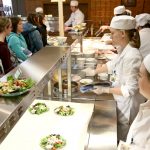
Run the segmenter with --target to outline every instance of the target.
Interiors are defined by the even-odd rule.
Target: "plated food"
[[[0,96],[17,96],[27,92],[35,83],[31,78],[23,79],[16,79],[12,76],[8,76],[7,79],[8,80],[4,82],[0,82]]]
[[[64,116],[69,116],[74,114],[74,108],[70,107],[72,106],[66,105],[68,106],[60,106],[56,108],[55,108],[54,112],[59,115]]]
[[[29,111],[30,113],[39,115],[43,113],[48,111],[49,109],[46,105],[45,103],[41,103],[39,102],[35,104],[30,106],[29,109]]]
[[[80,82],[81,84],[85,84],[84,85],[93,83],[93,80],[91,79],[81,79]]]
[[[85,25],[83,24],[79,24],[74,26],[73,25],[72,30],[77,31],[81,31],[85,29]]]
[[[40,146],[45,150],[57,150],[62,148],[66,145],[66,141],[61,135],[57,134],[51,134],[41,139]]]

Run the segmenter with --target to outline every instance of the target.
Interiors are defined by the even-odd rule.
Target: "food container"
[[[86,68],[90,68],[94,69],[96,65],[96,63],[86,63],[86,66],[85,64]]]
[[[108,80],[108,74],[106,73],[99,73],[98,75],[98,79],[104,81]]]
[[[84,69],[85,59],[86,58],[77,58],[77,61],[76,62],[78,66],[78,68],[82,69],[83,67]]]
[[[95,56],[95,52],[91,51],[87,51],[83,52],[83,57],[87,58],[91,58]]]
[[[80,82],[81,84],[85,85],[93,83],[93,80],[91,79],[85,78],[87,79],[81,79]]]
[[[94,58],[86,58],[86,63],[96,63],[98,61]]]
[[[63,95],[68,93],[68,81],[66,80],[64,80],[62,84],[62,93]],[[71,89],[72,93],[77,92],[78,88],[78,83],[73,81],[71,81]],[[54,94],[59,94],[59,85],[57,81],[54,85]]]

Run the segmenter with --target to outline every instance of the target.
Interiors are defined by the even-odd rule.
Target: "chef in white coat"
[[[150,53],[150,39],[149,41],[150,37],[150,14],[146,13],[142,13],[144,14],[136,15],[135,20],[136,18],[136,26],[139,31],[141,43],[141,45],[139,49],[143,57],[144,57]]]
[[[111,20],[110,28],[113,46],[115,46],[117,49],[118,54],[117,57],[103,65],[97,65],[97,66],[96,70],[92,70],[88,68],[83,71],[85,71],[87,76],[91,76],[99,73],[106,72],[110,74],[113,74],[114,78],[113,84],[112,87],[108,88],[104,87],[100,87],[92,91],[96,93],[96,94],[109,93],[113,94],[114,98],[117,103],[117,128],[118,140],[123,139],[121,140],[125,140],[129,129],[130,125],[134,119],[138,112],[140,103],[146,102],[143,96],[139,94],[138,87],[138,76],[140,65],[141,65],[142,57],[140,53],[138,48],[140,47],[140,40],[138,32],[135,29],[136,21],[135,23],[135,18],[134,18],[130,16],[123,15],[125,16],[117,16],[113,17],[112,22]],[[139,100],[137,102],[137,98],[138,96]]]
[[[120,150],[124,148],[131,150],[150,150],[150,54],[145,57],[140,69],[139,80],[139,86],[140,92],[148,101],[140,105],[140,108],[138,113],[136,117],[131,126],[128,134],[126,143],[120,142],[118,149]]]
[[[70,8],[72,12],[70,17],[65,23],[65,31],[66,31],[71,29],[71,26],[76,26],[74,25],[80,24],[84,22],[84,15],[78,7],[79,4],[77,0],[71,0],[70,4]]]

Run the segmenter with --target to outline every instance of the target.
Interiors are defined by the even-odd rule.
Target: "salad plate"
[[[11,76],[8,76],[6,81],[2,82],[0,80],[0,96],[6,97],[10,97],[19,96],[23,94],[28,92],[35,83],[35,81],[34,81],[30,78],[22,79],[18,79],[14,78],[11,74]]]

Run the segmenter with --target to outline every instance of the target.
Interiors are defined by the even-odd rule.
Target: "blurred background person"
[[[45,17],[44,12],[42,7],[37,7],[35,10],[36,13],[39,14],[44,15]],[[46,25],[46,28],[47,32],[50,32],[50,28],[49,21],[48,22],[47,18],[45,18],[44,25]]]
[[[45,23],[46,19],[45,21],[45,16],[42,14],[38,13],[37,16],[37,28],[41,35],[42,36],[43,46],[46,46],[47,44],[47,31]]]
[[[8,45],[10,50],[15,54],[19,61],[19,62],[23,62],[24,61],[29,57],[32,55],[31,51],[28,50],[26,42],[24,38],[21,33],[23,32],[23,24],[21,18],[17,17],[11,17],[12,26],[12,30],[10,34],[7,38]]]
[[[77,0],[71,0],[70,3],[70,8],[72,12],[70,17],[65,23],[65,31],[70,30],[72,26],[74,26],[78,24],[80,24],[84,22],[84,15],[81,11],[78,6],[79,4]]]
[[[0,58],[3,66],[4,72],[5,73],[7,73],[14,68],[13,63],[11,60],[11,55],[6,42],[5,41],[6,35],[7,37],[10,33],[12,28],[11,20],[5,17],[0,17]]]
[[[135,20],[136,18],[136,26],[139,32],[141,43],[141,45],[139,49],[143,57],[144,57],[150,53],[150,39],[149,41],[150,37],[150,14],[144,13],[142,14],[136,15]]]
[[[42,48],[43,48],[43,43],[42,38],[40,33],[37,29],[37,17],[36,13],[30,13],[27,18],[27,22],[23,24],[23,34],[29,33],[27,34],[29,35],[28,38],[30,39],[28,39],[30,42],[30,47],[27,48],[33,53],[36,53],[38,51]]]

